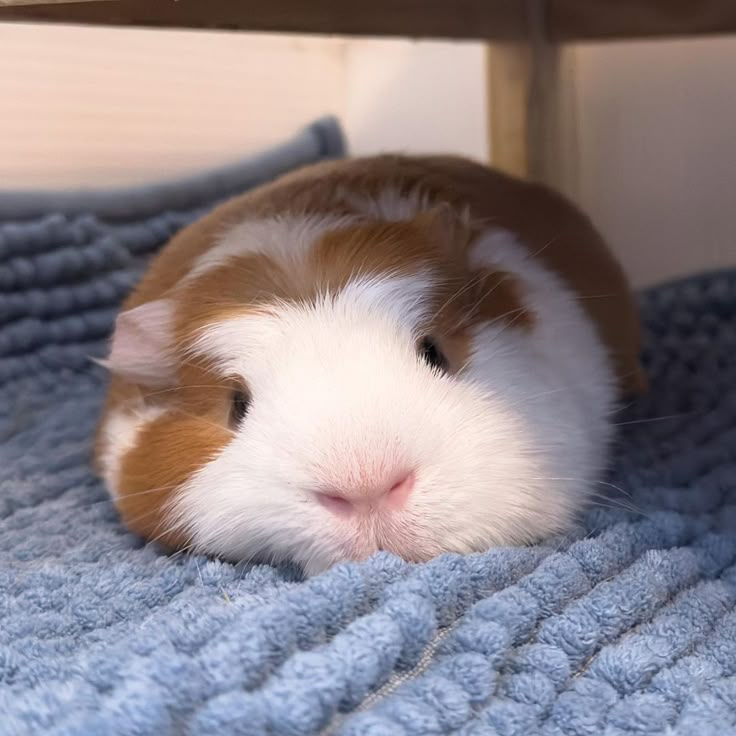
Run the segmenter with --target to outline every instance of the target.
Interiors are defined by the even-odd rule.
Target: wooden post
[[[575,48],[549,42],[544,34],[543,0],[533,0],[527,4],[530,26],[528,42],[502,42],[489,44],[487,48],[487,82],[489,113],[489,146],[492,164],[509,174],[542,182],[575,198],[577,191],[577,153],[574,70],[575,66]]]
[[[531,84],[531,47],[526,43],[508,42],[504,43],[492,43],[487,46],[487,95],[489,130],[489,149],[492,164],[507,173],[524,178],[530,177],[531,163],[529,117],[529,103]]]

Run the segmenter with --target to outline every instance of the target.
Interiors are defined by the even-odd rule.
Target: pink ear
[[[116,320],[109,357],[101,363],[112,372],[131,382],[152,386],[167,385],[173,381],[175,369],[175,357],[173,349],[173,334],[174,308],[168,299],[159,299],[120,313]]]

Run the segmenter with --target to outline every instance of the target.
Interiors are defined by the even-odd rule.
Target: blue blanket
[[[641,297],[652,393],[617,416],[621,436],[613,468],[577,534],[533,548],[499,549],[469,557],[447,556],[419,566],[382,554],[363,564],[342,565],[304,582],[295,570],[225,564],[200,557],[166,556],[127,533],[88,467],[90,440],[106,378],[86,358],[102,353],[117,304],[167,237],[222,198],[299,164],[342,153],[340,130],[325,119],[276,151],[208,176],[148,189],[100,193],[0,194],[0,734],[64,736],[247,734],[390,736],[458,733],[471,735],[731,734],[736,728],[736,272],[703,275],[650,290]]]

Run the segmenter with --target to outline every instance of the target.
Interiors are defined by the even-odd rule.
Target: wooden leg
[[[577,189],[577,154],[574,74],[575,48],[540,42],[524,43],[492,43],[487,46],[487,78],[491,164],[512,175],[542,182],[575,197]]]
[[[487,49],[487,92],[489,131],[489,150],[492,164],[507,173],[524,178],[529,176],[531,163],[528,143],[529,131],[529,118],[528,113],[531,78],[531,50],[528,44],[508,42],[488,44]]]

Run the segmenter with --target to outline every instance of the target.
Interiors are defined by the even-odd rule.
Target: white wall
[[[0,187],[43,186],[93,186],[141,182],[212,166],[283,140],[298,127],[327,112],[341,117],[353,153],[368,153],[386,149],[455,151],[486,157],[486,121],[482,45],[373,39],[347,41],[337,38],[278,35],[0,24]]]
[[[419,42],[397,39],[360,39],[346,43],[346,91],[343,117],[353,153],[360,154],[389,149],[411,152],[453,152],[488,161],[488,129],[485,78],[484,73],[485,54],[483,44],[428,41]]]
[[[339,112],[343,103],[344,77],[342,40],[334,39],[238,34],[0,24],[0,187],[41,186],[95,186],[151,180],[212,166],[286,138],[300,125],[326,112]]]
[[[607,235],[635,282],[645,284],[703,269],[736,264],[736,37],[675,41],[659,41],[581,46],[576,49],[580,182],[579,200]]]

